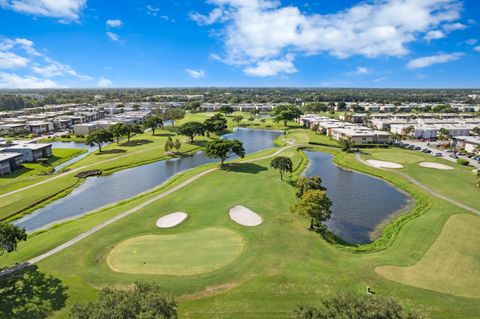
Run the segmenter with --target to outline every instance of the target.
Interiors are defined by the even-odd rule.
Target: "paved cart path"
[[[0,277],[7,275],[25,268],[31,265],[39,262],[49,257],[70,247],[93,234],[109,225],[134,213],[139,211],[149,205],[179,190],[206,175],[219,169],[219,167],[215,167],[202,172],[192,177],[171,189],[156,196],[122,213],[89,229],[81,234],[62,244],[36,257],[30,259],[13,267],[0,272]],[[262,157],[249,160],[240,161],[240,163],[246,163],[258,161],[274,157],[288,149],[297,146],[295,145],[289,145],[278,150],[272,154]]]

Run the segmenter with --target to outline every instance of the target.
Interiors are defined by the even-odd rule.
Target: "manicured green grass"
[[[131,238],[117,245],[110,253],[107,258],[107,263],[114,271],[135,274],[170,275],[175,276],[191,276],[211,272],[226,266],[240,256],[244,247],[244,241],[241,236],[231,230],[220,228],[207,228],[189,232],[170,235],[150,235]]]
[[[478,230],[480,227],[480,218],[476,216],[463,214],[450,217],[444,227],[441,233],[435,242],[418,263],[412,266],[407,267],[387,266],[376,267],[375,271],[379,274],[391,280],[416,287],[428,289],[448,294],[473,298],[480,298],[480,234]]]
[[[387,152],[383,152],[373,153],[372,156],[377,159],[379,160],[388,161],[399,163],[416,163],[420,162],[424,160],[424,157],[414,154],[412,154],[404,152],[397,152],[392,150],[392,151]]]
[[[9,174],[0,176],[0,194],[8,192],[48,178],[47,174],[51,172],[54,167],[71,159],[87,151],[84,150],[73,149],[52,149],[52,157],[49,158],[47,164],[33,163],[24,163],[22,168],[15,171]]]

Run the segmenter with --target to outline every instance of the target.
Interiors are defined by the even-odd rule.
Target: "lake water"
[[[77,162],[91,153],[97,149],[95,146],[90,146],[84,143],[78,142],[51,142],[52,146],[53,149],[57,148],[74,149],[85,149],[88,151],[67,161],[55,167],[54,168],[55,171],[58,171],[65,167]]]
[[[410,197],[401,192],[386,182],[368,175],[343,169],[337,166],[332,162],[333,156],[329,154],[318,152],[305,152],[310,161],[305,176],[321,176],[323,186],[327,188],[327,194],[333,203],[332,208],[332,218],[325,223],[330,230],[345,241],[354,244],[362,244],[371,242],[370,234],[375,230],[378,225],[410,203]]]
[[[34,231],[60,222],[64,220],[80,216],[84,214],[115,202],[127,199],[160,185],[176,174],[185,170],[216,161],[205,156],[201,151],[188,157],[170,159],[119,171],[107,176],[92,177],[88,178],[79,186],[66,196],[53,202],[14,222],[14,224],[24,227],[28,231]],[[284,133],[279,131],[245,129],[241,128],[234,132],[223,137],[227,139],[238,139],[242,141],[247,154],[256,152],[274,147],[273,141]]]

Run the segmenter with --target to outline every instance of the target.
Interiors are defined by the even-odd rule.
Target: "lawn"
[[[405,267],[417,264],[442,237],[444,225],[451,216],[466,212],[447,203],[432,197],[394,173],[374,169],[355,161],[353,154],[340,153],[336,148],[321,148],[336,155],[335,160],[338,164],[382,177],[413,194],[420,206],[413,219],[393,222],[393,230],[386,231],[386,236],[392,240],[378,240],[382,244],[372,245],[371,253],[359,253],[352,248],[328,244],[318,234],[308,231],[308,221],[290,213],[289,208],[295,200],[295,190],[289,183],[280,181],[278,172],[269,168],[269,160],[262,160],[227,171],[216,171],[204,176],[173,194],[155,202],[140,211],[101,230],[70,248],[39,263],[39,270],[60,280],[68,289],[67,307],[55,313],[54,318],[65,318],[69,307],[74,303],[95,298],[99,287],[127,287],[137,280],[156,281],[167,291],[180,297],[180,318],[288,318],[292,307],[298,302],[314,302],[327,295],[346,290],[361,293],[370,285],[379,295],[393,295],[409,307],[423,306],[437,318],[475,318],[479,312],[478,300],[439,292],[389,280],[375,272],[375,268],[387,265]],[[174,276],[154,274],[119,273],[111,270],[107,261],[128,240],[150,236],[161,241],[166,236],[176,236],[181,244],[188,246],[194,237],[203,242],[202,232],[211,228],[231,231],[243,239],[244,247],[240,256],[227,265],[203,274]],[[0,257],[0,265],[12,264],[51,248],[98,223],[152,197],[162,189],[78,220],[35,235],[28,241],[20,245],[19,252]],[[141,242],[147,248],[142,254],[160,264],[158,269],[197,261],[184,254],[178,256],[174,245],[160,247],[164,261],[156,256],[149,243]],[[237,205],[247,206],[261,215],[264,222],[259,227],[248,228],[233,223],[228,216],[228,210]],[[190,213],[187,221],[172,229],[160,229],[154,224],[158,218],[173,211],[184,211]],[[303,157],[293,149],[281,154],[292,157],[295,167],[302,167]],[[211,165],[185,173],[164,189],[169,188]],[[472,255],[478,248],[465,245]],[[443,277],[438,277],[439,285],[443,285]],[[129,264],[125,256],[121,264]]]
[[[389,279],[405,284],[426,289],[437,291],[442,293],[473,298],[480,298],[480,246],[480,234],[478,230],[480,227],[480,217],[465,214],[461,214],[450,217],[444,227],[441,233],[435,242],[419,262],[412,266],[407,267],[387,266],[377,267],[375,271],[379,274]]]
[[[34,163],[24,163],[22,168],[15,171],[9,174],[0,176],[0,194],[8,192],[31,184],[46,179],[54,167],[71,159],[87,151],[84,150],[73,149],[52,149],[52,155],[46,164]]]
[[[206,228],[190,232],[168,235],[149,235],[130,238],[116,246],[107,257],[107,263],[112,270],[125,273],[136,274],[168,275],[183,276],[197,275],[214,271],[226,266],[239,257],[244,247],[244,241],[242,237],[231,230],[220,228]]]

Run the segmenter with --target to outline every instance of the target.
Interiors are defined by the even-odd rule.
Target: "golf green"
[[[236,233],[227,229],[219,228],[208,228],[190,232],[171,235],[151,235],[135,237],[122,242],[113,249],[108,257],[108,264],[111,269],[117,272],[136,274],[173,275],[182,276],[194,275],[211,272],[226,266],[240,256],[244,247],[244,239]]]
[[[419,162],[424,160],[425,159],[421,156],[413,154],[410,154],[406,152],[379,152],[377,153],[371,154],[374,158],[385,161],[390,161],[400,163],[414,163]]]

